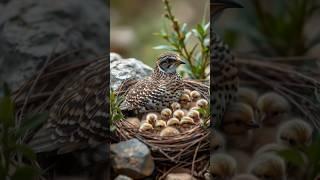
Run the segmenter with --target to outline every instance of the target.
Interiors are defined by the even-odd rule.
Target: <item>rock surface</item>
[[[110,85],[113,90],[117,89],[121,83],[122,82],[126,79],[128,78],[139,79],[143,78],[151,74],[153,70],[152,68],[146,65],[141,61],[134,58],[130,58],[126,59],[123,58],[119,55],[115,53],[110,53],[110,70],[111,68],[110,77]]]
[[[51,0],[8,0],[1,2],[0,13],[0,82],[5,80],[13,87],[15,87],[24,80],[28,79],[39,69],[46,59],[52,52],[55,48],[54,54],[58,54],[80,48],[89,48],[99,54],[105,53],[108,43],[108,35],[107,20],[106,16],[108,8],[106,8],[105,0],[91,0],[89,4],[87,0],[65,0],[61,1]]]
[[[112,165],[114,170],[116,173],[128,176],[134,179],[140,179],[149,176],[153,173],[155,166],[154,162],[152,158],[151,153],[147,146],[138,140],[136,139],[132,139],[127,141],[123,141],[117,144],[112,144],[110,148],[111,152]]]

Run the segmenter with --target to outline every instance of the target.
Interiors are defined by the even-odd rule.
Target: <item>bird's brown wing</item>
[[[108,105],[107,96],[108,92],[107,75],[107,59],[101,59],[91,64],[80,73],[75,79],[71,86],[64,91],[51,109],[49,119],[47,123],[33,138],[29,144],[36,152],[40,152],[56,150],[60,153],[64,153],[72,151],[79,148],[85,147],[89,145],[95,145],[107,138],[108,130],[108,122],[107,124],[108,116]]]

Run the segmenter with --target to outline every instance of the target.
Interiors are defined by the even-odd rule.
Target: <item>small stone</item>
[[[124,175],[119,175],[113,180],[134,180],[132,178]]]
[[[140,179],[151,175],[154,170],[155,167],[153,159],[151,155],[151,153],[147,146],[143,143],[136,139],[132,139],[130,140],[121,142],[116,144],[112,144],[110,148],[112,156],[112,162],[113,168],[116,173],[128,176],[133,178],[134,179]]]

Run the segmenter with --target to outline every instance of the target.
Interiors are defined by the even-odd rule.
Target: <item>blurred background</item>
[[[234,51],[238,55],[243,55],[273,57],[303,56],[308,55],[320,57],[319,45],[320,39],[320,33],[319,18],[320,14],[319,7],[319,0],[271,0],[267,1],[259,0],[237,0],[245,7],[241,9],[228,9],[218,21],[215,25],[217,33],[222,36],[226,42]]]
[[[155,1],[145,0],[138,0],[126,1],[110,0],[110,26],[111,24],[110,33],[110,52],[114,52],[118,53],[125,58],[133,57],[138,59],[153,67],[155,63],[155,58],[163,51],[153,49],[153,47],[163,44],[167,44],[163,39],[153,34],[158,32],[165,27],[171,28],[168,21],[164,17],[164,3],[160,0]],[[172,12],[181,23],[187,23],[187,29],[195,28],[193,27],[202,20],[204,16],[208,19],[209,11],[209,0],[205,0],[201,1],[197,0],[175,0],[170,2],[172,8]]]

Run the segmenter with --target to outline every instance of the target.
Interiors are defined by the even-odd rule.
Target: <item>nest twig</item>
[[[263,89],[264,91],[267,89],[273,90],[287,98],[294,107],[296,112],[303,117],[306,117],[309,122],[319,131],[320,127],[320,95],[320,81],[319,83],[320,73],[314,59],[307,57],[281,58],[261,58],[243,57],[237,59],[237,64],[238,64],[241,82],[244,85],[252,86],[258,89]],[[310,62],[312,65],[307,66]]]

